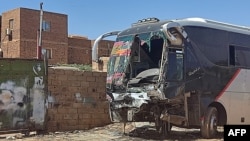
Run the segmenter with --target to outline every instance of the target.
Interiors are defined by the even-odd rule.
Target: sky
[[[43,2],[43,10],[45,11],[64,14],[68,15],[68,35],[76,35],[85,36],[92,40],[96,39],[102,34],[113,31],[120,31],[130,27],[132,23],[134,23],[143,18],[155,17],[161,20],[168,20],[186,18],[197,17],[243,26],[250,26],[250,0],[0,0],[0,14],[7,11],[21,7],[31,9],[40,10],[40,3]]]

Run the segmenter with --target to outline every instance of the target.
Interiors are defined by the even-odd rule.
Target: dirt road
[[[123,124],[119,123],[114,123],[116,124],[112,124],[102,127],[100,127],[84,131],[83,130],[68,132],[58,132],[43,134],[38,135],[33,133],[29,136],[24,136],[20,134],[6,134],[0,136],[0,140],[7,141],[11,140],[22,141],[140,141],[144,140],[151,141],[157,140],[166,141],[218,141],[223,141],[223,129],[220,129],[217,137],[213,139],[202,139],[200,135],[200,131],[197,129],[188,129],[173,127],[171,132],[169,136],[163,139],[156,131],[153,124],[145,123],[133,123],[126,125],[125,132],[124,135]]]

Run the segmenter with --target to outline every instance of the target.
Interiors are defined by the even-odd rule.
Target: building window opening
[[[13,29],[14,25],[14,19],[10,19],[9,22],[9,29]]]
[[[50,31],[50,22],[44,20],[42,23],[42,31]]]
[[[46,54],[47,59],[52,59],[52,49],[46,49],[45,56]]]
[[[6,30],[6,35],[8,36],[8,40],[11,41],[12,41],[13,37],[12,36],[12,32],[14,25],[14,19],[10,19],[9,22],[9,26]]]

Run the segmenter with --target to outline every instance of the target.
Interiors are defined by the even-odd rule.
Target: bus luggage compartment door
[[[195,125],[199,126],[200,124],[200,94],[196,93],[190,93],[190,97],[187,98],[187,103],[188,119],[189,125]]]

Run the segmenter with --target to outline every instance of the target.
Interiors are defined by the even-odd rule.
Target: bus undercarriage
[[[170,99],[163,98],[162,94],[159,89],[153,90],[146,92],[140,91],[141,87],[137,87],[135,88],[131,88],[132,90],[125,94],[118,94],[114,97],[114,101],[110,105],[110,118],[112,122],[154,122],[155,124],[156,130],[165,135],[170,131],[172,125],[183,127],[188,127],[188,113],[186,112],[188,107],[187,102],[187,98],[190,97],[190,93],[186,93],[185,95],[180,95],[174,98]]]

